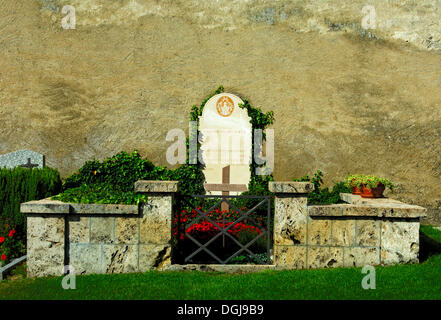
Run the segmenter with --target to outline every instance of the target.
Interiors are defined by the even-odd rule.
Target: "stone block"
[[[310,219],[308,226],[308,244],[319,245],[325,245],[330,244],[331,238],[331,220],[327,219]]]
[[[427,209],[419,206],[404,204],[397,205],[393,204],[388,204],[381,207],[378,209],[383,217],[392,218],[419,218],[426,217],[426,213]]]
[[[138,272],[138,245],[132,245],[110,244],[103,244],[103,255],[102,268],[104,273],[125,273]]]
[[[93,243],[114,243],[115,239],[115,217],[91,217],[91,221],[90,242]]]
[[[277,268],[286,269],[302,269],[306,268],[306,247],[302,246],[278,246],[274,246],[275,258],[275,264]]]
[[[381,263],[384,264],[405,263],[412,262],[410,263],[418,262],[419,242],[419,222],[388,220],[382,221],[381,234]]]
[[[381,215],[377,207],[360,205],[340,204],[343,208],[343,214],[344,216],[357,217],[380,217]]]
[[[108,204],[88,204],[72,203],[68,205],[70,205],[71,209],[71,214],[103,214],[126,215],[136,215],[139,213],[139,209],[137,205]]]
[[[41,216],[27,216],[27,270],[29,278],[30,277],[58,276],[63,274],[65,251],[65,240],[64,236],[65,226],[65,221],[63,217],[56,217],[49,215]]]
[[[117,243],[126,244],[139,244],[139,218],[116,218],[116,239]]]
[[[172,205],[172,200],[171,196],[153,196],[148,198],[148,202],[143,205],[142,212],[142,216],[140,219],[140,242],[144,244],[150,243],[151,244],[166,244],[170,242],[171,238],[171,227]]]
[[[343,216],[343,206],[337,204],[334,204],[330,205],[320,205],[308,206],[308,212],[309,216],[313,217],[314,216]]]
[[[135,181],[134,189],[135,187],[135,192],[142,193],[170,193],[177,192],[178,190],[178,181],[156,181],[144,180],[140,180],[136,182]]]
[[[415,218],[422,217],[426,216],[426,209],[422,207],[414,205],[410,205],[391,198],[363,198],[359,195],[354,195],[347,193],[340,193],[340,197],[343,201],[356,206],[349,206],[347,210],[348,210],[349,215],[353,215],[357,214],[357,210],[362,210],[358,212],[363,212],[363,210],[370,210],[369,208],[375,208],[376,210],[375,216],[376,215],[380,217],[401,218]],[[373,210],[372,212],[368,215],[372,215]]]
[[[356,220],[356,246],[364,246],[379,247],[380,239],[380,232],[379,228],[380,220]]]
[[[307,198],[305,197],[300,198],[290,197],[276,197],[275,200],[274,234],[274,245],[285,245],[306,244],[307,212]]]
[[[102,244],[80,244],[74,243],[70,245],[69,252],[70,255],[69,264],[74,267],[74,271],[76,275],[85,274],[98,274],[103,272],[101,267],[102,263]]]
[[[344,267],[362,267],[367,265],[374,266],[380,264],[379,248],[367,248],[353,247],[351,248],[344,248]]]
[[[352,246],[355,241],[355,220],[333,220],[332,225],[332,237],[331,244],[338,246]]]
[[[161,244],[139,244],[139,271],[142,272],[154,269],[160,269],[165,268],[171,265],[171,246],[167,244],[159,245]]]
[[[20,212],[23,214],[67,214],[70,212],[70,208],[69,204],[56,200],[52,200],[48,198],[48,199],[37,200],[21,203],[20,208]]]
[[[343,248],[327,247],[313,247],[309,246],[307,253],[308,257],[307,258],[308,268],[324,268],[343,267]]]
[[[314,184],[309,182],[300,182],[288,181],[284,182],[276,181],[273,181],[269,182],[269,191],[276,193],[299,194],[303,194],[312,192],[314,189]]]
[[[76,217],[70,216],[69,218],[68,216],[69,222],[69,239],[70,243],[89,243],[90,241],[90,217]]]

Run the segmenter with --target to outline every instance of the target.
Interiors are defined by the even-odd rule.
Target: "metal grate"
[[[218,202],[209,209],[204,211],[197,208],[193,209],[200,215],[198,217],[186,225],[184,230],[185,236],[197,245],[197,249],[183,259],[185,263],[192,262],[192,260],[199,252],[205,252],[220,264],[227,264],[235,257],[243,252],[248,254],[261,264],[271,264],[270,253],[271,239],[269,230],[271,221],[270,215],[271,209],[271,196],[254,196],[244,195],[240,196],[222,195],[194,195],[195,198],[214,199],[221,198]],[[227,231],[232,228],[238,223],[245,219],[261,231],[260,233],[247,243],[243,244]],[[220,231],[204,244],[195,239],[187,230],[192,226],[198,223],[204,218],[213,226]],[[224,244],[226,236],[234,243],[238,245],[239,249],[234,253],[224,260],[207,247],[222,236]],[[239,213],[239,217],[235,221],[215,220],[209,217],[209,213],[224,203]],[[238,208],[228,200],[232,198],[253,199],[262,199],[259,203],[249,210],[245,211]],[[266,248],[266,255],[267,257],[266,262],[249,249],[259,239],[267,235]],[[258,224],[251,214],[260,207],[266,206],[266,228]],[[224,222],[233,222],[227,226]]]

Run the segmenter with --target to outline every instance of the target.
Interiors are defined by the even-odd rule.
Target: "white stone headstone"
[[[45,156],[37,152],[25,149],[26,150],[21,150],[2,155],[0,157],[0,168],[6,167],[7,168],[13,168],[21,166],[26,168],[30,168],[34,167],[43,168],[45,165]]]
[[[248,185],[251,175],[249,166],[251,162],[252,125],[246,109],[239,108],[239,104],[244,102],[240,98],[235,95],[228,93],[221,93],[208,100],[199,119],[199,127],[202,159],[205,165],[204,173],[207,184],[222,184],[222,168],[230,165],[230,184],[243,184]],[[221,194],[221,192],[211,191],[206,194]],[[240,192],[231,192],[230,195],[236,195]]]

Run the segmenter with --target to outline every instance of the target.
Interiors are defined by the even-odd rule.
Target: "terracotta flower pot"
[[[362,190],[361,197],[366,198],[381,198],[383,197],[383,193],[385,189],[385,186],[381,183],[377,185],[377,187],[371,189],[366,187],[365,185],[362,186]]]
[[[362,192],[357,186],[353,186],[355,187],[352,187],[352,194],[357,195],[361,195],[362,193]]]

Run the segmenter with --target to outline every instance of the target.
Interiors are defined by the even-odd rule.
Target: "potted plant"
[[[371,175],[364,175],[358,174],[356,175],[351,175],[346,178],[346,185],[352,189],[352,193],[361,195],[361,197],[366,198],[379,198],[383,197],[383,193],[386,187],[393,190],[394,186],[388,179],[375,176]]]
[[[362,188],[361,175],[357,174],[353,174],[355,175],[350,175],[346,177],[346,186],[350,188],[352,192],[352,194],[359,195],[361,195],[362,191]]]

